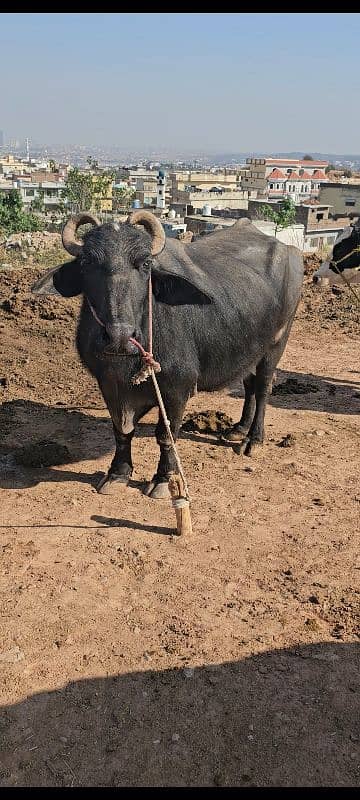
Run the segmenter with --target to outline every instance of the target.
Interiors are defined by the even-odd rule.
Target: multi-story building
[[[326,183],[328,178],[324,172],[329,163],[325,161],[267,158],[248,158],[249,174],[242,176],[242,188],[252,192],[256,191],[258,197],[291,197],[295,202],[305,197],[317,196],[321,184]]]
[[[31,182],[19,180],[13,182],[12,188],[18,189],[24,204],[25,208],[30,206],[33,201],[38,198],[42,199],[44,205],[45,211],[56,210],[62,205],[62,191],[65,185],[63,181],[43,181]]]
[[[347,215],[352,219],[356,218],[360,216],[360,185],[356,184],[328,183],[327,185],[321,186],[319,194],[319,201],[322,203],[327,203],[331,204],[331,216],[336,219],[339,217]]]
[[[330,215],[331,205],[321,203],[314,199],[310,199],[295,205],[295,224],[303,226],[303,242],[302,249],[306,252],[311,252],[332,247],[338,234],[350,223],[349,217],[340,217],[335,221]],[[247,216],[256,224],[263,221],[262,209],[265,205],[276,211],[281,201],[275,201],[269,198],[268,200],[249,200]]]

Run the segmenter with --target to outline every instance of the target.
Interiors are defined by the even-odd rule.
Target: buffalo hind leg
[[[247,434],[238,449],[238,452],[250,456],[253,448],[263,443],[264,437],[264,420],[267,403],[271,393],[274,370],[276,363],[272,353],[263,358],[257,366],[255,380],[255,398],[256,406],[253,420]]]
[[[168,499],[170,495],[168,487],[169,478],[172,473],[177,472],[177,467],[172,446],[168,437],[161,413],[159,410],[159,420],[155,431],[157,442],[160,448],[160,457],[156,473],[145,488],[144,493],[153,499]],[[186,403],[186,398],[182,402],[177,397],[175,403],[164,399],[165,406],[170,423],[170,429],[175,442],[176,441],[181,425]]]
[[[133,469],[131,450],[132,439],[134,435],[134,429],[128,433],[124,433],[118,430],[113,423],[116,446],[115,454],[108,472],[100,481],[96,488],[98,492],[104,494],[111,494],[115,491],[122,485],[127,486],[131,476]]]
[[[255,389],[256,378],[254,374],[250,373],[243,381],[245,392],[244,404],[240,421],[236,424],[222,437],[222,441],[226,442],[237,443],[242,442],[244,438],[248,433],[254,418],[255,410],[256,406]]]

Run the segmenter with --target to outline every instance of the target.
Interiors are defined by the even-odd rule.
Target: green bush
[[[0,196],[0,229],[7,235],[14,233],[36,231],[41,230],[45,227],[43,221],[33,213],[24,211],[22,199],[20,193],[17,189],[13,189],[8,193]]]

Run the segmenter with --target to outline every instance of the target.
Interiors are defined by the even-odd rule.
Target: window
[[[315,247],[317,248],[319,244],[319,238],[317,237],[310,239],[310,245],[311,247]]]
[[[273,189],[274,188],[274,184],[272,183],[270,183],[270,189]]]
[[[25,195],[28,197],[33,197],[34,195],[34,189],[26,189],[25,191]]]
[[[317,221],[320,221],[324,219],[324,213],[317,213],[316,216]]]
[[[345,199],[345,206],[351,206],[351,207],[355,206],[356,202],[355,199],[347,198],[349,199]]]

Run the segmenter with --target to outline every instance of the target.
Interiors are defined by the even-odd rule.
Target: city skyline
[[[2,107],[0,124],[7,140],[28,136],[32,142],[83,142],[84,147],[119,147],[123,150],[204,154],[297,152],[356,153],[360,111],[353,101],[358,82],[356,67],[359,63],[357,45],[360,28],[360,14],[246,14],[178,14],[1,14],[0,49]],[[346,38],[346,49],[338,47]]]

